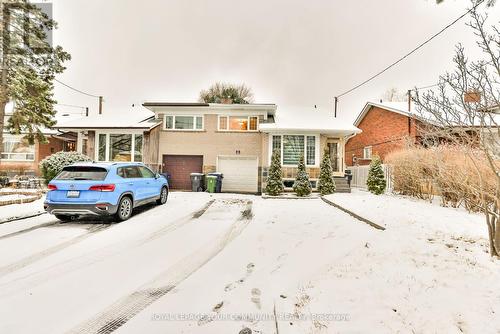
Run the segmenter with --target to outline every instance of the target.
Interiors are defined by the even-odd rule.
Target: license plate
[[[80,194],[80,191],[67,191],[67,197],[70,198],[78,198]]]

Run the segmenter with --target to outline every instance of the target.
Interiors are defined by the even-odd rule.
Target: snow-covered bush
[[[297,174],[293,187],[293,189],[297,195],[301,197],[310,195],[312,191],[311,185],[309,180],[309,176],[306,170],[304,159],[304,156],[302,155],[299,161]]]
[[[51,181],[55,176],[61,172],[63,168],[71,164],[76,162],[87,161],[92,161],[88,156],[75,152],[58,152],[49,156],[40,162],[39,166],[42,174],[47,183]]]
[[[370,164],[367,181],[367,186],[369,191],[374,194],[379,195],[385,192],[386,184],[383,167],[379,156],[374,155]]]
[[[267,183],[265,190],[265,193],[272,196],[278,196],[284,191],[284,187],[282,179],[282,173],[280,157],[280,150],[276,149],[273,153],[270,167],[268,172]]]
[[[330,156],[328,151],[326,150],[320,166],[320,173],[318,183],[318,190],[322,195],[326,195],[331,194],[335,192],[335,184],[333,176],[333,171]]]

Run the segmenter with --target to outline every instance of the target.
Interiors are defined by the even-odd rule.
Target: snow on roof
[[[444,125],[459,127],[476,127],[480,126],[493,127],[498,127],[500,124],[500,115],[496,109],[489,112],[478,112],[470,117],[464,112],[449,113],[446,119],[437,119],[440,118],[424,110],[419,109],[413,101],[408,110],[408,102],[367,102],[365,106],[354,122],[354,125],[358,126],[371,107],[377,107],[406,116],[415,118],[421,121],[438,126]]]
[[[142,129],[149,129],[159,124],[159,121],[154,119],[154,113],[144,109],[139,110],[135,110],[123,112],[109,112],[98,115],[91,115],[88,117],[84,116],[77,119],[66,121],[62,120],[58,122],[54,128],[61,129],[106,129],[119,128]]]
[[[334,117],[334,113],[332,108],[324,107],[280,107],[275,117],[275,123],[264,123],[260,124],[259,129],[264,132],[318,132],[322,134],[331,134],[348,135],[362,132],[358,128],[346,120]]]

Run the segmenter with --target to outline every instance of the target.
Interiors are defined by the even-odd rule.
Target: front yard
[[[167,205],[146,210],[126,222],[109,226],[100,223],[60,224],[47,215],[0,225],[0,252],[4,255],[0,264],[0,332],[37,333],[73,332],[178,333],[277,333],[366,333],[428,333],[497,333],[500,323],[496,308],[500,302],[500,265],[487,255],[486,226],[481,216],[420,201],[389,195],[374,196],[365,192],[355,191],[351,194],[334,194],[327,198],[385,227],[385,231],[377,230],[318,199],[300,200],[274,199],[232,194],[172,193]]]

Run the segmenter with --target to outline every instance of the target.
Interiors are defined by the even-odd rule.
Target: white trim
[[[281,155],[280,153],[281,161],[281,167],[296,167],[299,165],[283,165],[283,135],[298,136],[304,136],[304,159],[307,167],[314,168],[319,167],[319,163],[321,159],[320,154],[320,140],[321,136],[315,132],[314,134],[308,133],[270,133],[268,140],[268,166],[270,166],[271,161],[272,157],[273,145],[273,136],[281,136]],[[307,136],[311,137],[315,137],[315,164],[311,165],[307,164]]]
[[[163,117],[163,130],[166,131],[187,131],[198,132],[205,131],[205,119],[204,115],[190,114],[174,114],[168,113],[170,114],[164,114]],[[177,116],[184,117],[192,117],[193,119],[193,129],[175,129],[175,119]],[[173,128],[169,130],[166,126],[167,124],[166,121],[166,117],[171,115],[172,119],[172,124]],[[196,118],[198,118],[199,117],[203,118],[202,119],[202,128],[197,130],[196,125]]]
[[[245,133],[249,132],[253,133],[255,132],[259,132],[260,119],[259,115],[252,115],[230,114],[219,114],[217,118],[217,130],[221,132],[240,132]],[[247,117],[247,130],[234,130],[230,129],[230,117],[238,117],[242,118]],[[221,129],[220,126],[220,118],[221,118],[226,116],[227,120],[227,129]],[[252,118],[256,118],[257,120],[256,129],[254,130],[250,130],[250,119]]]

